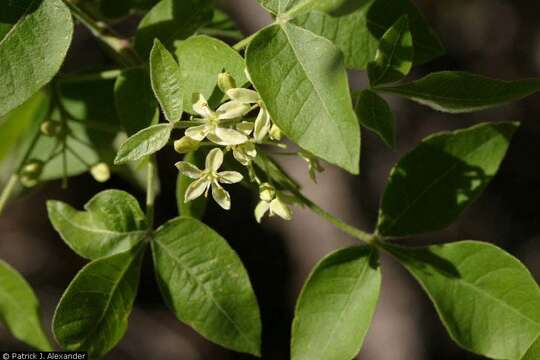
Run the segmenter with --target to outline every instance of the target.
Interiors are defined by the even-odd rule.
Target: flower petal
[[[210,108],[207,101],[203,95],[199,94],[198,100],[193,104],[193,110],[199,115],[204,118],[208,118],[212,116],[213,112]]]
[[[231,184],[237,183],[243,180],[243,176],[239,172],[233,171],[225,171],[218,173],[218,180],[220,183]]]
[[[201,125],[188,128],[185,132],[185,135],[193,140],[197,141],[201,141],[207,136],[210,131],[211,127],[207,124],[203,124],[205,125]]]
[[[249,105],[234,101],[230,101],[221,105],[217,110],[218,118],[222,120],[232,119],[239,118],[245,115],[250,109]]]
[[[231,208],[231,201],[229,193],[220,186],[214,183],[212,185],[212,195],[214,199],[223,209],[228,210]]]
[[[187,136],[185,136],[174,142],[174,148],[176,152],[180,154],[184,154],[198,150],[200,146],[200,145],[199,141],[194,140]]]
[[[244,143],[248,141],[248,137],[240,132],[233,129],[225,128],[216,128],[213,134],[209,134],[208,139],[220,145],[228,146],[233,145],[239,145]]]
[[[260,99],[260,98],[257,92],[249,89],[239,88],[235,88],[228,90],[226,93],[229,98],[235,101],[245,104],[252,104],[257,103]]]
[[[244,121],[237,124],[236,125],[236,129],[245,135],[248,136],[253,132],[254,127],[254,123],[246,121]]]
[[[292,216],[292,211],[288,205],[282,201],[278,197],[276,198],[270,202],[270,211],[275,214],[286,220],[291,220]]]
[[[269,115],[265,108],[261,108],[257,117],[255,121],[254,132],[254,138],[256,142],[262,142],[268,133],[271,127],[271,120]]]
[[[214,172],[218,170],[221,166],[222,165],[224,156],[222,150],[218,148],[213,148],[208,154],[206,158],[205,165],[207,170],[214,171]]]
[[[201,196],[207,189],[210,185],[210,183],[206,177],[201,177],[190,184],[186,190],[184,202],[188,202],[193,200]]]
[[[183,175],[193,179],[197,179],[201,177],[202,173],[202,172],[199,168],[192,164],[188,162],[184,161],[180,161],[175,164],[175,165]]]
[[[264,201],[260,201],[257,205],[254,211],[254,214],[257,222],[260,223],[261,223],[262,217],[266,214],[269,209],[270,206],[268,202]]]
[[[251,159],[240,149],[233,149],[233,156],[238,162],[244,166],[248,166],[250,162]]]

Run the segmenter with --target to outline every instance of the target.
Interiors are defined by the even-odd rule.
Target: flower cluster
[[[234,79],[229,73],[223,73],[218,76],[218,85],[225,96],[225,101],[214,110],[202,94],[198,94],[193,104],[193,111],[196,115],[192,116],[183,136],[174,143],[175,149],[178,153],[183,154],[196,151],[203,145],[213,147],[209,152],[206,158],[205,169],[200,169],[195,165],[185,161],[180,161],[176,165],[182,174],[194,180],[189,186],[185,193],[184,201],[189,202],[201,196],[208,196],[210,188],[215,201],[224,209],[228,210],[231,206],[230,194],[220,184],[232,184],[240,182],[244,179],[243,175],[236,171],[218,171],[223,164],[225,154],[230,151],[234,159],[248,170],[249,180],[259,185],[260,201],[255,210],[255,216],[258,222],[267,212],[270,216],[277,215],[288,220],[292,215],[289,201],[269,183],[262,183],[254,171],[253,162],[257,157],[257,147],[261,145],[273,145],[280,146],[279,142],[282,136],[280,130],[273,122],[269,113],[257,92],[252,89],[237,87]]]

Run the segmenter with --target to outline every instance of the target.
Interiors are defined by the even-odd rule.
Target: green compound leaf
[[[374,60],[380,39],[389,28],[404,15],[408,17],[410,30],[412,34],[414,45],[414,64],[420,64],[425,63],[444,54],[445,50],[439,38],[430,27],[418,9],[408,0],[369,0],[360,2],[357,9],[351,13],[336,17],[317,11],[310,12],[294,20],[295,23],[317,34],[329,39],[344,53],[346,66],[349,68],[361,70],[365,69],[369,62]]]
[[[258,355],[260,354],[261,334],[261,325],[258,304],[250,283],[248,275],[237,255],[222,237],[204,224],[194,219],[184,217],[171,220],[157,230],[152,243],[152,247],[156,272],[163,296],[179,320],[188,324],[211,341],[233,350]]]
[[[61,298],[54,315],[53,322],[53,330],[56,338],[63,349],[70,351],[81,351],[88,352],[90,358],[99,358],[105,355],[119,342],[126,332],[129,318],[138,287],[141,265],[145,247],[142,243],[132,250],[96,260],[85,266],[76,276],[70,284]]]
[[[25,343],[33,347],[42,351],[52,351],[52,347],[43,330],[40,318],[40,312],[38,300],[32,289],[23,277],[14,269],[8,264],[0,259],[0,322],[3,323],[13,336]]]
[[[184,200],[186,191],[189,186],[194,180],[178,172],[176,192],[177,207],[179,214],[184,217],[192,217],[200,220],[204,215],[208,201],[207,197],[201,196],[196,199],[186,203]],[[201,169],[205,167],[205,155],[200,151],[199,151],[186,154],[183,160],[196,166]]]
[[[520,360],[540,335],[540,289],[526,268],[516,259],[502,250],[490,244],[470,241],[418,248],[406,248],[389,245],[386,246],[420,283],[433,302],[451,337],[461,346],[468,350],[495,359]]]
[[[371,90],[365,90],[360,92],[356,98],[355,108],[360,124],[377,134],[390,148],[395,148],[396,141],[395,118],[387,102],[381,97]]]
[[[183,112],[183,97],[181,91],[181,78],[179,68],[172,54],[156,39],[150,55],[150,73],[152,88],[157,99],[161,106],[166,118],[170,122],[175,122],[180,120]]]
[[[27,100],[44,85],[48,83],[59,70],[70,45],[73,31],[73,24],[70,12],[61,0],[49,0],[33,1],[24,0],[3,2],[0,20],[0,84],[0,118]]]
[[[146,15],[140,23],[135,39],[135,47],[139,53],[143,58],[147,58],[153,46],[154,39],[159,39],[169,51],[174,48],[174,42],[186,39],[195,33],[202,26],[212,21],[213,13],[211,5],[212,0],[162,0],[155,5]]]
[[[121,164],[126,162],[139,160],[160,150],[167,145],[173,128],[172,124],[157,124],[144,129],[138,132],[129,138],[121,145],[115,160],[114,159],[115,164]]]
[[[378,301],[381,282],[381,274],[376,253],[368,247],[350,247],[333,253],[322,260],[315,268],[303,289],[297,304],[295,317],[292,330],[292,360],[348,360],[354,358],[360,350]]]
[[[269,27],[259,33],[249,46],[246,55],[248,71],[273,120],[289,138],[311,153],[354,174],[359,173],[360,141],[360,129],[354,113],[342,56],[338,49],[329,41],[297,26],[287,23]]]
[[[368,74],[371,86],[375,87],[381,84],[396,82],[407,76],[412,68],[414,56],[413,40],[409,28],[408,17],[405,15],[398,20],[383,36],[380,41],[378,50],[374,61],[368,64]]]
[[[445,71],[431,74],[412,83],[381,87],[376,90],[378,91],[404,97],[442,112],[459,113],[479,111],[516,101],[540,91],[540,79],[528,79],[516,81],[508,81],[496,80],[470,73]]]
[[[377,228],[379,233],[385,236],[403,236],[443,229],[452,223],[482,192],[497,172],[508,148],[512,136],[519,125],[512,123],[485,123],[463,130],[433,135],[422,141],[420,145],[401,159],[392,171],[382,201]]]
[[[130,136],[145,128],[149,127],[150,125],[158,123],[159,117],[158,105],[156,102],[152,89],[150,80],[147,72],[143,69],[136,68],[124,71],[117,79],[114,88],[115,104],[118,116],[121,123],[126,132]]]
[[[133,247],[144,239],[147,234],[147,226],[144,214],[140,208],[136,199],[128,193],[117,190],[106,190],[93,197],[84,207],[86,211],[81,212],[60,201],[47,201],[47,207],[50,221],[55,229],[70,248],[82,257],[89,259],[95,259],[126,251]]]
[[[223,95],[217,87],[218,74],[225,70],[234,77],[239,87],[247,82],[245,73],[245,63],[242,57],[238,53],[225,43],[217,39],[207,36],[201,35],[192,37],[184,41],[177,43],[175,53],[179,63],[182,80],[181,83],[182,94],[184,95],[184,110],[192,113],[193,95],[201,94],[209,101],[211,105],[216,105],[222,99]]]

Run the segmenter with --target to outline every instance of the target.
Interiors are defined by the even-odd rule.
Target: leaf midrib
[[[330,112],[325,101],[323,96],[322,96],[312,80],[301,59],[287,31],[284,26],[280,24],[279,26],[285,35],[287,39],[287,41],[303,71],[307,80],[308,80],[317,96],[325,111],[327,119],[329,119],[328,123],[332,125],[337,131],[343,139],[347,138],[347,134],[344,135],[340,128],[334,121],[333,117]],[[342,146],[342,147],[348,155],[350,162],[354,157],[353,152],[350,151],[348,146]],[[318,37],[326,41],[330,41],[314,34],[313,35],[314,37]],[[300,28],[303,31],[307,31],[306,29]],[[343,145],[343,142],[338,142],[338,143]],[[295,26],[293,25],[287,25],[290,26]]]
[[[352,287],[353,291],[350,292],[347,297],[346,303],[343,308],[340,312],[338,319],[334,324],[332,328],[331,332],[321,352],[324,355],[330,343],[333,339],[333,337],[337,329],[339,324],[341,323],[346,310],[348,309],[351,304],[352,296],[353,292],[357,288],[364,278],[369,265],[369,261],[364,261],[364,265],[362,269],[360,274]],[[370,252],[368,259],[370,258],[372,254]]]
[[[138,235],[142,235],[146,234],[146,231],[139,230],[135,231],[120,232],[104,229],[86,227],[78,223],[75,223],[62,212],[55,209],[54,210],[62,219],[75,228],[80,230],[97,234],[100,234],[112,236],[123,236]],[[80,215],[89,214],[85,212],[76,212]]]
[[[424,189],[405,209],[394,218],[386,228],[387,230],[382,233],[390,233],[394,226],[417,204],[420,199],[424,197],[432,188],[436,186],[446,178],[457,166],[462,160],[456,158],[452,166],[447,169],[444,173],[439,176]],[[497,137],[493,137],[476,148],[472,151],[466,154],[463,158],[467,158],[481,149],[493,141],[497,140]],[[424,145],[428,143],[424,143]]]
[[[157,236],[152,240],[158,245],[175,261],[175,265],[180,266],[190,277],[194,279],[195,283],[200,287],[215,306],[226,318],[234,327],[237,331],[240,336],[249,344],[257,346],[258,345],[248,338],[240,327],[229,315],[221,306],[214,297],[211,291],[208,290],[204,284],[200,282],[198,278],[191,272],[189,268],[184,265],[183,264],[180,258],[178,258]]]
[[[118,278],[114,283],[112,288],[110,292],[110,295],[107,300],[104,310],[100,316],[98,321],[93,325],[91,329],[87,331],[84,340],[80,343],[79,348],[86,345],[89,340],[90,334],[92,334],[100,327],[102,322],[109,310],[111,302],[115,294],[120,283],[124,280],[126,273],[127,273],[136,257],[139,256],[139,251],[142,251],[142,246],[141,249],[137,250],[135,254],[133,254]]]

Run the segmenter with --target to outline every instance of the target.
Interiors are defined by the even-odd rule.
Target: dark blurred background
[[[376,220],[378,202],[391,166],[425,136],[437,131],[467,127],[479,122],[509,120],[522,122],[499,174],[478,201],[466,211],[459,221],[444,231],[406,240],[410,244],[429,244],[470,239],[490,241],[504,248],[522,260],[538,280],[540,275],[540,97],[537,95],[515,104],[475,114],[454,116],[435,112],[415,104],[394,98],[389,98],[398,122],[398,149],[390,151],[373,134],[363,131],[361,176],[354,178],[328,165],[317,186],[310,181],[303,160],[286,159],[284,165],[303,185],[306,193],[322,206],[356,225],[371,230]],[[233,210],[225,213],[212,204],[204,220],[223,235],[238,252],[247,267],[260,303],[264,324],[263,359],[288,359],[290,330],[295,300],[310,270],[321,257],[334,249],[352,244],[353,240],[307,211],[296,209],[293,222],[266,221],[263,226],[257,225],[251,215],[255,202],[252,195],[239,188],[232,188]],[[410,78],[417,78],[428,72],[439,70],[467,70],[498,78],[509,79],[540,76],[540,2],[528,0],[515,1],[491,0],[416,0],[417,5],[440,36],[448,51],[447,55],[427,65],[416,68]],[[106,185],[97,185],[87,174],[72,179],[68,191],[61,190],[59,182],[53,182],[12,202],[0,219],[0,257],[22,272],[36,291],[41,302],[45,324],[49,328],[54,308],[67,284],[85,263],[65,246],[48,222],[44,202],[51,198],[63,200],[79,207],[98,191],[111,187],[128,189],[142,199],[143,195],[116,176]],[[383,288],[376,314],[359,359],[368,360],[419,360],[482,359],[459,349],[450,341],[432,306],[411,277],[390,258],[383,256]],[[150,259],[146,259],[139,293],[127,335],[107,359],[251,359],[251,357],[227,351],[206,341],[186,326],[179,323],[163,304],[154,280]],[[107,61],[105,55],[86,30],[79,27],[64,70],[83,68],[82,64]],[[271,20],[253,0],[224,0],[222,5],[238,22],[243,31],[250,33]],[[176,216],[175,203],[171,201],[175,183],[174,154],[166,154],[160,158],[163,189],[157,204],[158,222]],[[0,327],[0,349],[21,350],[27,349]],[[364,73],[353,73],[350,86],[360,88],[366,84]]]

